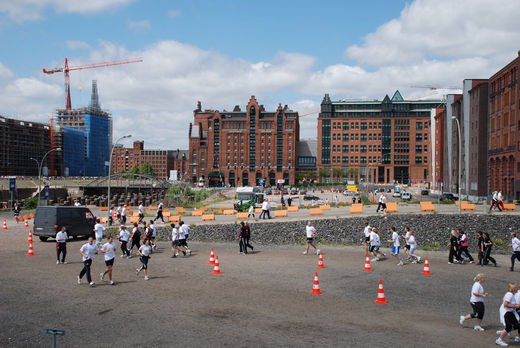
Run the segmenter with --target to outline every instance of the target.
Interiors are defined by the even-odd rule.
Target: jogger
[[[87,281],[91,286],[95,286],[95,284],[91,278],[91,269],[90,269],[94,255],[98,253],[99,248],[94,242],[93,237],[89,237],[87,243],[83,245],[80,249],[80,254],[82,255],[82,259],[84,267],[79,274],[77,278],[78,284],[81,284],[81,280],[85,274],[86,275]]]

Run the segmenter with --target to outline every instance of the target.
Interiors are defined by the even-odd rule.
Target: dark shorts
[[[113,258],[109,260],[105,260],[105,263],[107,267],[109,266],[113,266],[114,262],[114,258]]]
[[[140,260],[142,264],[143,269],[147,269],[147,267],[148,261],[150,257],[148,256],[142,256],[141,255]]]
[[[176,241],[172,241],[171,243],[172,247],[179,246],[179,242],[177,239]]]
[[[187,247],[186,239],[180,239],[179,242],[179,246],[185,246]]]
[[[365,243],[369,243],[370,241],[370,237],[365,237]]]
[[[404,248],[410,250],[410,245],[408,244],[406,244]]]
[[[313,237],[309,237],[311,238],[307,237],[307,243],[312,243],[314,239]]]
[[[189,236],[187,233],[185,236],[185,240],[186,240],[190,237]]]
[[[378,246],[372,246],[372,244],[369,248],[370,253],[371,252],[379,250],[380,247]]]
[[[483,319],[485,310],[484,303],[485,302],[471,302],[471,305],[473,309],[474,313],[472,314],[471,315],[472,318],[477,318],[481,320]]]

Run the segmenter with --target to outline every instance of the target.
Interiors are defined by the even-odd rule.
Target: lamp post
[[[40,202],[41,184],[41,172],[43,164],[44,161],[48,154],[49,154],[54,151],[60,151],[62,150],[61,147],[57,147],[59,148],[52,149],[45,153],[43,157],[39,163],[35,158],[31,158],[29,159],[35,160],[38,164],[38,182],[39,180],[38,189],[38,200],[37,205],[38,207]]]
[[[107,218],[109,222],[110,220],[110,191],[111,185],[110,187],[111,179],[111,167],[113,152],[113,150],[115,146],[121,140],[127,138],[129,138],[133,135],[125,135],[127,136],[123,136],[116,140],[116,142],[112,145],[110,154],[109,163],[108,183],[107,205],[107,213],[108,217]]]
[[[462,174],[461,176],[462,158],[461,160],[462,149],[461,132],[459,120],[454,116],[452,116],[452,120],[455,120],[457,124],[458,134],[458,141],[459,145],[458,154],[458,189],[459,209],[459,213],[461,213],[461,180]]]

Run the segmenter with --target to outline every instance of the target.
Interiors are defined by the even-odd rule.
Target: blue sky
[[[231,108],[236,104],[244,106],[252,94],[270,110],[281,103],[301,112],[317,109],[324,93],[330,93],[332,98],[381,98],[399,89],[406,98],[424,94],[429,91],[412,89],[410,85],[461,86],[463,78],[487,78],[515,57],[518,49],[520,1],[495,0],[335,1],[240,1],[48,0],[0,0],[0,40],[3,48],[0,53],[0,115],[43,122],[56,108],[64,105],[63,75],[45,76],[40,69],[62,66],[64,57],[70,57],[70,65],[75,65],[137,57],[142,57],[145,62],[124,66],[71,72],[72,102],[74,108],[89,103],[91,79],[97,79],[102,107],[110,111],[114,118],[114,137],[134,132],[134,139],[144,140],[147,148],[185,148],[187,144],[187,128],[197,101],[201,100],[204,108],[220,109]],[[301,118],[302,139],[316,137],[315,116]],[[440,94],[453,92],[441,89]]]

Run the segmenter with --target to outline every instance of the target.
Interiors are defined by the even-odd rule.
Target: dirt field
[[[83,266],[78,250],[85,240],[68,243],[68,265],[55,265],[55,242],[34,242],[36,256],[26,258],[28,230],[20,225],[0,232],[0,320],[2,327],[0,334],[0,346],[50,346],[51,337],[44,332],[48,328],[64,329],[67,336],[58,337],[58,346],[76,347],[171,346],[196,347],[332,346],[367,347],[397,346],[402,347],[488,347],[494,345],[495,331],[499,328],[498,309],[508,281],[518,281],[518,273],[510,273],[508,256],[498,256],[499,268],[470,265],[448,265],[445,253],[419,252],[421,256],[429,256],[433,276],[422,276],[423,265],[408,264],[399,268],[393,259],[373,263],[374,272],[363,272],[364,252],[360,247],[339,247],[323,246],[326,269],[316,270],[318,260],[315,255],[302,255],[302,246],[257,246],[254,254],[243,256],[238,254],[238,244],[191,243],[193,253],[191,257],[170,258],[169,244],[161,243],[159,252],[152,255],[149,265],[151,279],[146,281],[135,273],[139,258],[125,259],[117,257],[114,269],[115,287],[99,281],[99,273],[104,269],[103,256],[98,254],[93,264],[93,278],[97,286],[91,289],[84,280],[82,285],[76,284],[76,276]],[[473,331],[474,321],[468,321],[462,329],[458,323],[459,315],[470,312],[469,297],[474,274],[482,271],[488,276],[483,288],[489,293],[483,325],[485,332]],[[212,266],[207,265],[210,248],[214,247],[221,262],[222,275],[211,275]],[[383,279],[388,304],[375,304],[379,279]],[[318,271],[322,295],[311,295],[314,272]]]

